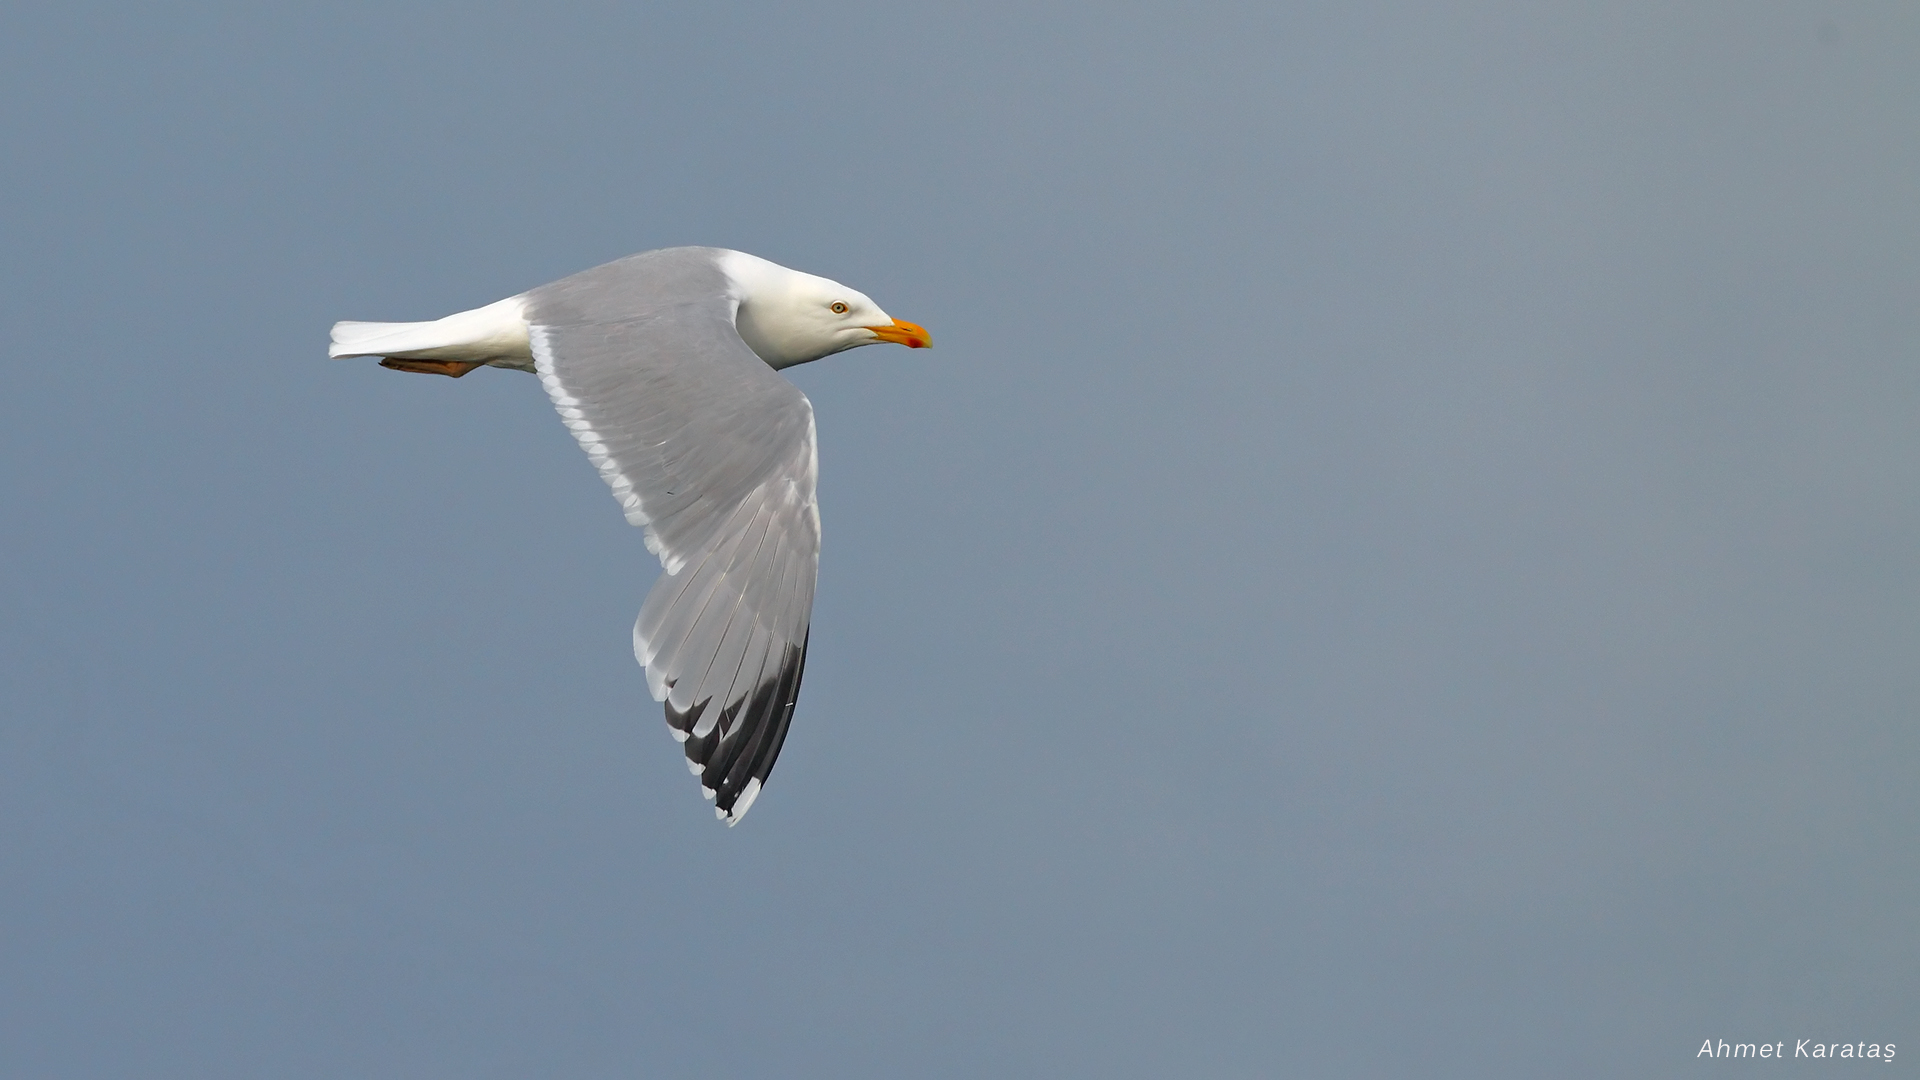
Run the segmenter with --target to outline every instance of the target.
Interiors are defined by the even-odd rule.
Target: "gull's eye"
[[[847,303],[836,301],[830,305],[830,310],[836,314],[845,314],[849,309]]]

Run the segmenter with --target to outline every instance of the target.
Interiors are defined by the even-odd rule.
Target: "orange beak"
[[[870,331],[881,341],[901,344],[911,348],[931,348],[931,339],[927,331],[919,325],[895,319],[892,324],[866,327]]]

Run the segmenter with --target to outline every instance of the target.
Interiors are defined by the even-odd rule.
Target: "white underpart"
[[[427,322],[338,322],[332,328],[331,358],[370,356],[478,362],[532,370],[534,365],[523,298],[517,296]]]

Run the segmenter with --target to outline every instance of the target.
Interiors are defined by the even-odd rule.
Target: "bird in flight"
[[[639,611],[632,638],[651,691],[719,818],[735,825],[757,799],[786,738],[804,667],[820,545],[815,427],[809,399],[775,371],[860,346],[888,342],[924,349],[931,342],[923,327],[889,317],[868,296],[842,285],[737,251],[687,246],[635,254],[476,309],[425,322],[338,322],[332,329],[331,357],[375,357],[391,369],[460,377],[483,365],[535,372],[559,414],[665,569]]]

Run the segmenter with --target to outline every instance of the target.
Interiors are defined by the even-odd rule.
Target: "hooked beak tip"
[[[930,334],[922,327],[913,323],[896,319],[889,325],[879,325],[866,328],[882,341],[904,345],[910,348],[931,348]]]

